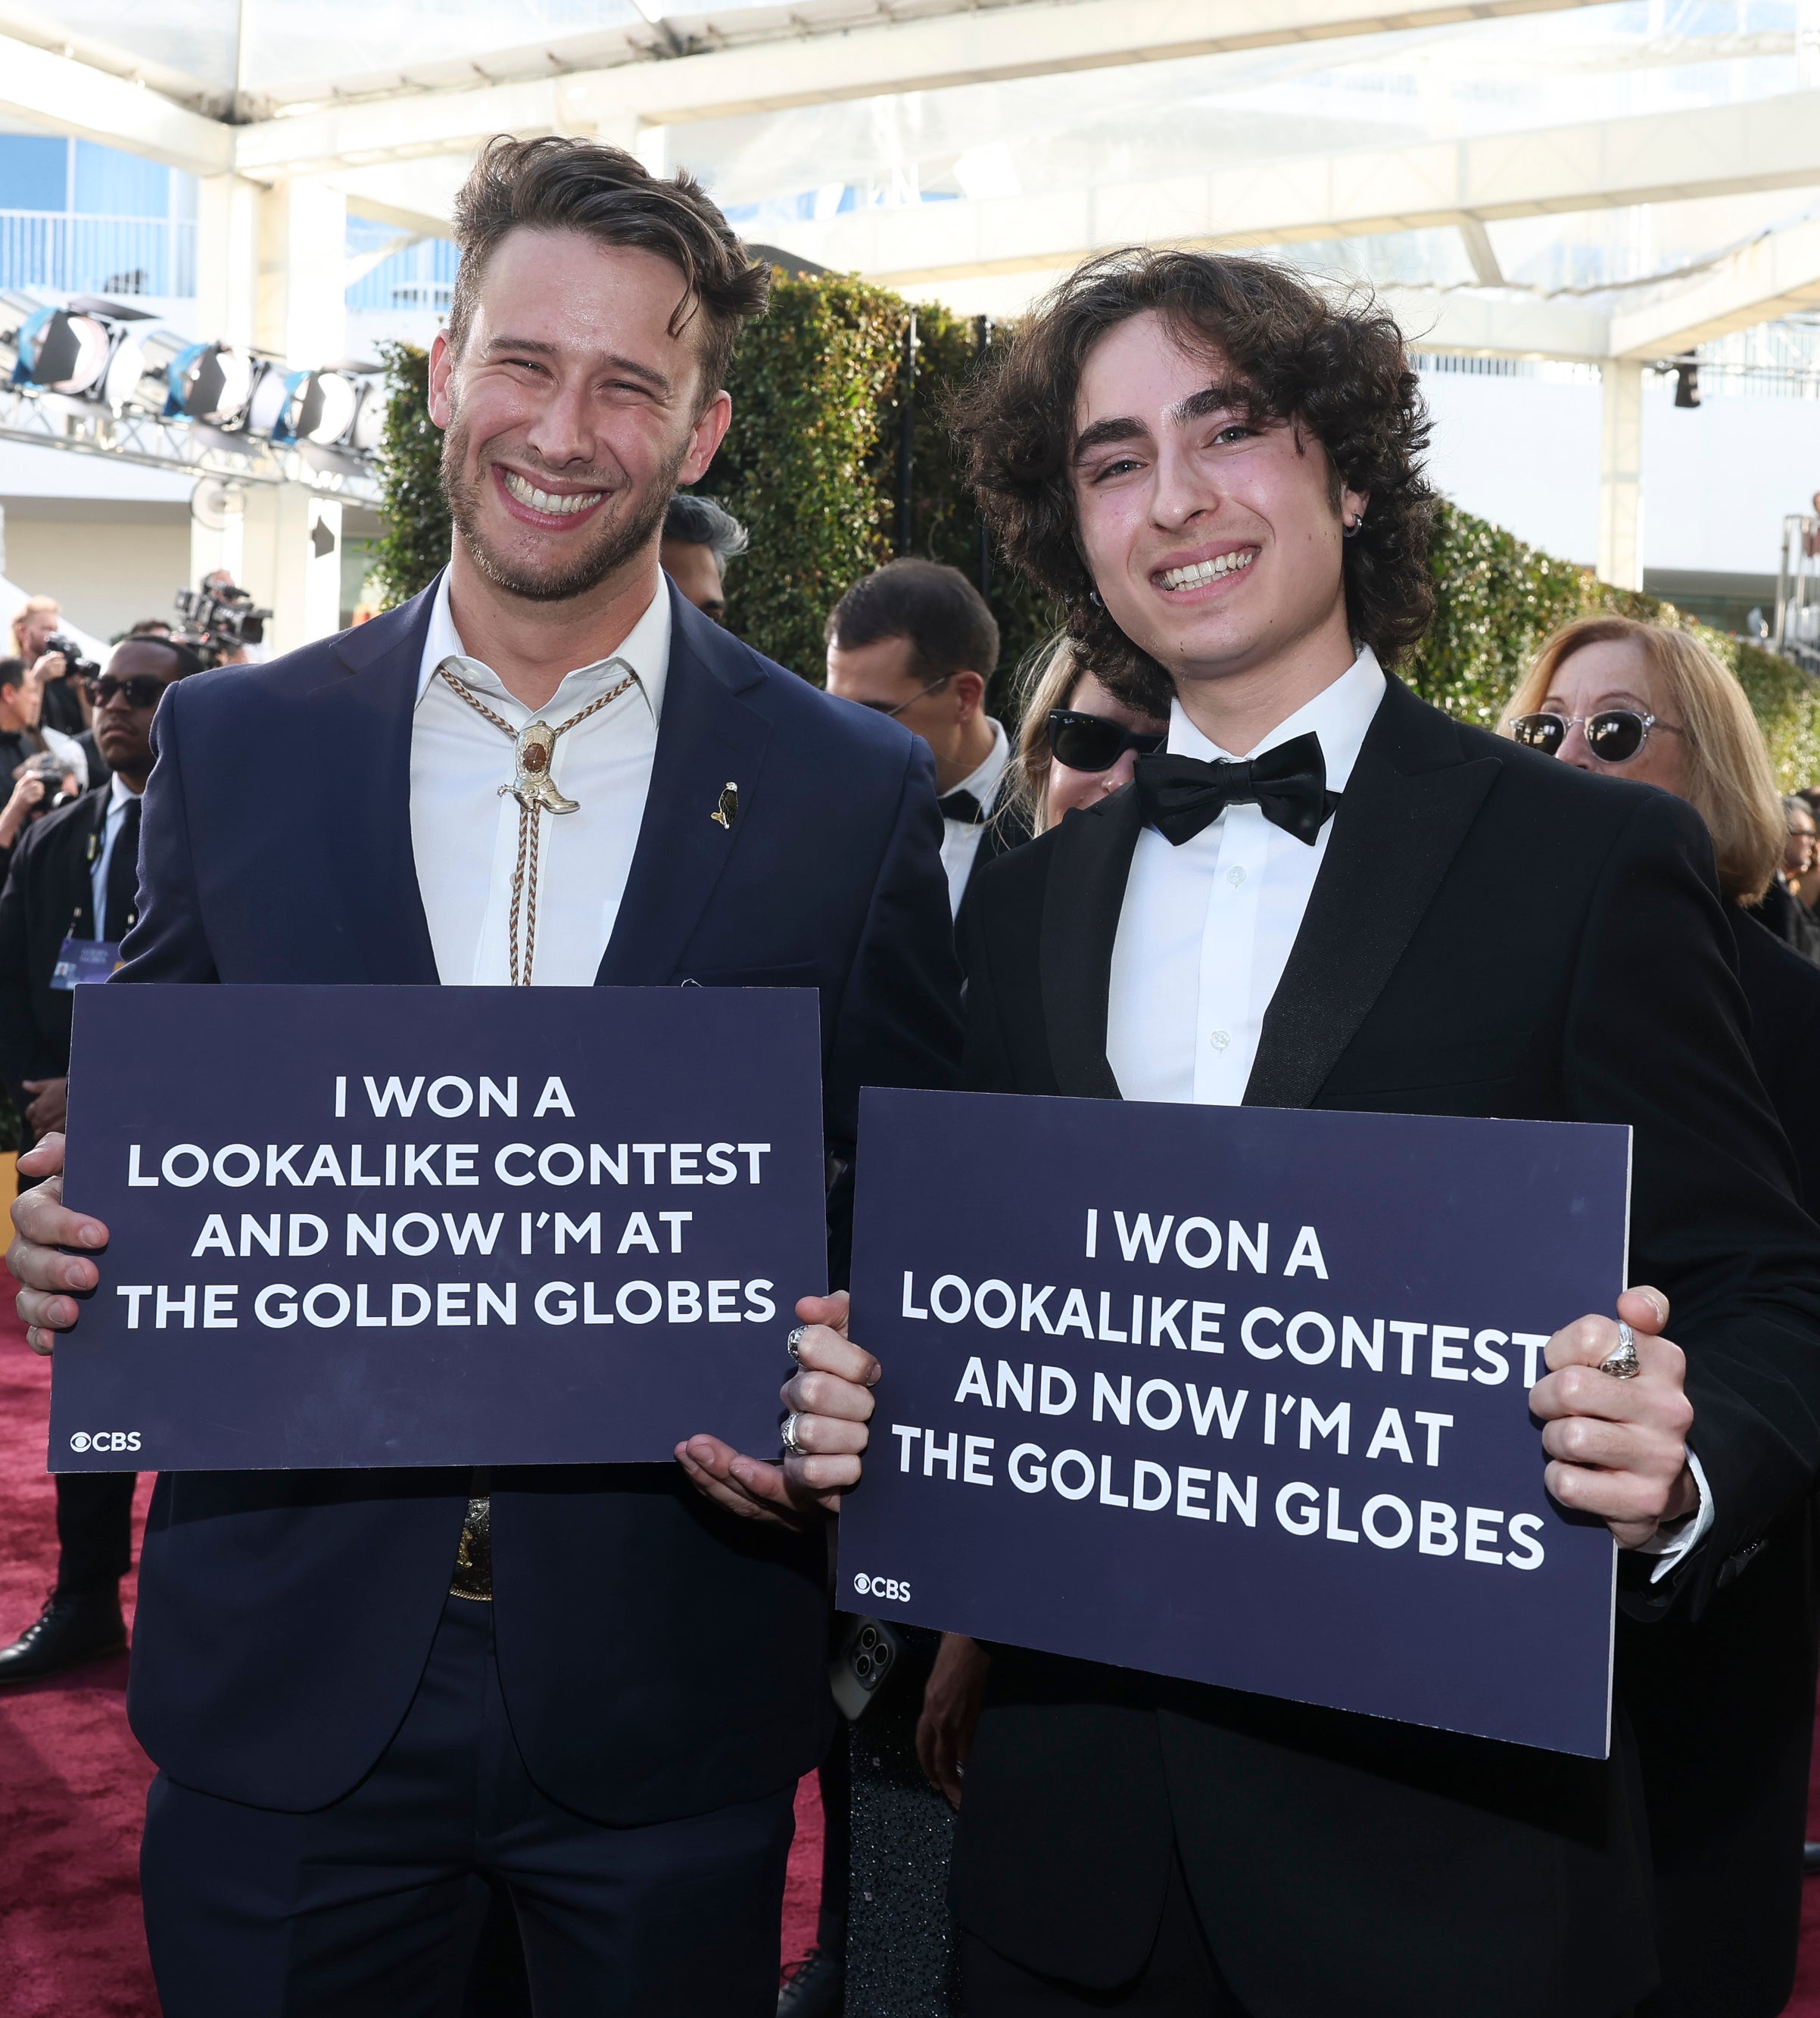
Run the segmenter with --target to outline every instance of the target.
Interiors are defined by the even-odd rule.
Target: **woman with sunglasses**
[[[1811,1517],[1804,1509],[1769,1534],[1746,1572],[1720,1592],[1698,1626],[1673,1620],[1637,1627],[1619,1613],[1627,1695],[1647,1790],[1664,1976],[1677,1994],[1641,2006],[1641,2018],[1735,2009],[1735,1986],[1792,1968],[1798,1926],[1816,1656]],[[1612,616],[1571,623],[1548,639],[1509,702],[1503,729],[1516,740],[1587,771],[1655,784],[1691,803],[1706,820],[1732,934],[1753,1061],[1791,1144],[1809,1212],[1820,1206],[1820,1071],[1812,1034],[1820,1028],[1820,971],[1757,921],[1757,909],[1783,862],[1785,819],[1762,736],[1738,682],[1690,633]]]
[[[1080,664],[1074,645],[1065,637],[1055,639],[1026,696],[1018,752],[1018,793],[1036,833],[1056,824],[1066,814],[1131,784],[1136,757],[1161,749],[1167,732],[1167,721],[1142,713],[1112,695],[1094,674]]]

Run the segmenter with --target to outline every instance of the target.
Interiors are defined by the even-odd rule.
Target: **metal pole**
[[[992,572],[990,542],[984,518],[979,521],[977,534],[977,564],[978,584],[982,598],[990,599]],[[994,326],[992,316],[982,314],[975,319],[976,365],[983,361],[993,342]]]
[[[909,316],[905,329],[900,374],[900,419],[898,461],[898,494],[895,549],[899,557],[910,552],[913,541],[912,489],[917,353],[918,346],[917,318],[914,310]]]

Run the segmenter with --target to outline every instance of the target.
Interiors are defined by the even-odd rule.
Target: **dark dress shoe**
[[[799,1963],[779,1991],[777,2011],[780,2018],[841,2018],[845,2001],[845,1972],[842,1960],[831,1951],[816,1947]]]
[[[53,1591],[40,1618],[9,1646],[0,1650],[0,1686],[36,1680],[65,1669],[124,1651],[128,1644],[117,1590],[62,1596]]]

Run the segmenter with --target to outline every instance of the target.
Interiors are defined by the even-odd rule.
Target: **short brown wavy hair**
[[[1335,508],[1341,486],[1370,494],[1364,523],[1344,545],[1344,587],[1351,631],[1391,667],[1421,638],[1432,618],[1435,595],[1427,562],[1436,499],[1420,468],[1430,429],[1417,377],[1395,320],[1372,299],[1332,303],[1290,271],[1261,259],[1138,248],[1107,253],[1087,261],[1054,290],[953,400],[950,410],[982,515],[1011,563],[1066,608],[1066,630],[1108,687],[1137,707],[1166,714],[1171,685],[1162,667],[1125,638],[1098,602],[1078,542],[1070,472],[1076,399],[1085,357],[1103,335],[1134,315],[1154,312],[1190,345],[1219,348],[1262,415],[1301,425],[1322,445],[1333,471]]]
[[[453,236],[461,254],[447,327],[449,343],[459,353],[472,320],[486,266],[499,243],[514,229],[578,232],[603,244],[635,247],[657,253],[676,266],[684,283],[669,325],[673,337],[699,317],[697,342],[703,367],[702,403],[722,385],[743,322],[765,313],[771,270],[751,255],[700,185],[684,170],[669,178],[654,176],[629,152],[599,142],[552,135],[523,139],[498,135],[483,146],[454,204]]]

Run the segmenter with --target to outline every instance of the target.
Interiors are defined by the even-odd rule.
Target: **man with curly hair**
[[[1373,304],[1335,303],[1272,264],[1214,255],[1134,251],[1093,261],[1062,284],[959,402],[977,492],[1008,557],[1068,608],[1071,635],[1102,682],[1171,723],[1167,750],[1139,759],[1135,782],[982,871],[961,935],[969,978],[968,1084],[997,1092],[1623,1123],[1634,1130],[1633,1282],[1612,1312],[1587,1315],[1554,1336],[1530,1398],[1551,1495],[1616,1538],[1621,1605],[1641,1629],[1672,1610],[1695,1616],[1743,1567],[1765,1527],[1811,1489],[1820,1459],[1820,1241],[1793,1202],[1790,1159],[1751,1069],[1709,843],[1697,816],[1667,796],[1547,762],[1428,707],[1391,674],[1430,619],[1424,412],[1399,332]],[[967,1766],[952,1884],[969,2017],[1092,2012],[1284,2018],[1618,2018],[1655,1985],[1647,1831],[1622,1689],[1609,1761],[1565,1757],[1000,1646]]]

